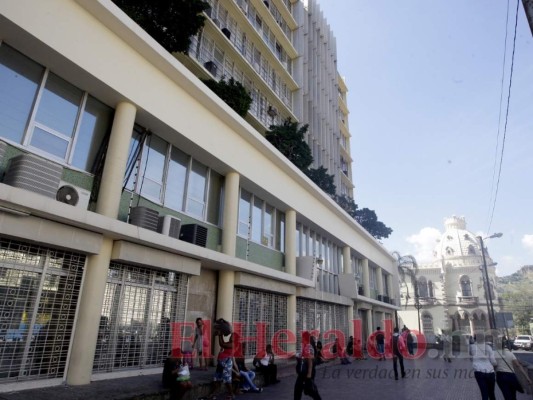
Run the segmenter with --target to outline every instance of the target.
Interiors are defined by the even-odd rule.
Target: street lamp
[[[415,302],[414,306],[417,311],[418,321],[418,331],[421,332],[420,312],[420,310],[422,307],[421,302],[420,304],[420,299],[418,287],[418,282],[416,279],[414,282],[415,298]]]
[[[495,322],[495,316],[493,304],[492,293],[490,282],[488,274],[488,268],[486,263],[486,259],[483,240],[485,240],[480,236],[478,236],[480,243],[483,261],[483,273],[485,282],[486,294],[487,302],[488,302],[487,306],[489,318],[489,325],[491,330],[496,329]],[[502,237],[503,233],[496,233],[484,239],[498,238]]]

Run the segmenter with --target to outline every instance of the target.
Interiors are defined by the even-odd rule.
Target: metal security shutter
[[[171,322],[184,322],[186,309],[188,280],[186,275],[168,271],[159,271],[147,268],[135,267],[116,263],[112,263],[109,270],[93,367],[93,372],[100,373],[129,369],[161,367],[171,348]]]
[[[256,323],[261,322],[266,324],[266,344],[272,344],[272,339],[274,334],[281,329],[287,329],[287,296],[241,288],[235,288],[233,317],[234,325],[237,323],[242,323],[242,337],[257,337]],[[258,349],[256,341],[253,340],[246,343],[245,348],[245,357],[252,357],[256,355],[258,351],[264,349]],[[286,345],[284,342],[281,346],[286,351]]]
[[[0,382],[5,382],[64,377],[85,261],[85,255],[55,250],[0,238]]]
[[[301,341],[301,332],[305,330],[309,331],[317,329],[321,335],[325,332],[333,329],[340,330],[347,339],[348,331],[348,310],[346,306],[336,304],[298,298],[297,301],[297,319],[296,323],[298,332],[297,337],[297,348],[299,348]]]

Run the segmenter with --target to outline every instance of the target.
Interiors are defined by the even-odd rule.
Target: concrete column
[[[296,319],[297,311],[297,295],[289,295],[287,299],[287,308],[288,306],[287,315],[287,329],[295,334],[297,339],[301,333],[297,331]],[[288,343],[287,347],[287,351],[291,354],[296,352],[296,343]]]
[[[348,332],[348,336],[353,336],[354,334],[353,322],[352,321],[354,318],[354,306],[352,305],[347,307],[348,321],[348,325],[349,327]]]
[[[364,296],[366,297],[370,297],[370,293],[369,270],[368,259],[364,258],[366,259],[362,259],[363,280],[363,288]]]
[[[344,273],[348,274],[352,274],[354,273],[353,268],[351,261],[351,249],[349,246],[345,246],[344,248],[343,246],[343,267]]]
[[[217,296],[217,311],[216,318],[223,318],[228,321],[232,322],[233,318],[233,305],[234,289],[235,275],[234,271],[220,270],[219,274]]]
[[[235,172],[229,172],[225,178],[225,191],[223,215],[222,246],[222,251],[223,253],[234,257],[236,253],[236,242],[238,221],[239,187],[240,175]]]
[[[96,207],[96,212],[111,218],[117,218],[118,214],[125,172],[127,164],[128,154],[136,113],[136,107],[130,103],[122,102],[117,105],[104,166]]]
[[[473,336],[475,334],[475,330],[474,321],[472,317],[468,317],[469,321],[471,335]],[[486,329],[490,329],[490,327],[487,319]]]
[[[376,273],[377,277],[377,285],[378,295],[382,295],[384,294],[383,285],[383,279],[382,272],[381,268],[378,268]]]
[[[71,351],[69,366],[67,373],[67,383],[71,385],[82,385],[90,383],[102,307],[108,272],[109,264],[113,247],[113,240],[109,238],[104,238],[100,254],[89,256],[87,260],[87,264],[80,301],[76,326]]]
[[[297,238],[296,233],[296,211],[292,210],[288,210],[285,214],[285,272],[292,275],[296,275],[296,242]]]
[[[397,290],[393,290],[392,278],[392,274],[388,274],[387,276],[387,280],[386,284],[388,288],[390,298],[392,299],[396,299],[398,298],[397,294]]]

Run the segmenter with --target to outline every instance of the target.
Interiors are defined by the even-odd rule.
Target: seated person
[[[262,392],[262,388],[258,388],[253,381],[255,377],[255,373],[247,368],[245,364],[244,353],[244,343],[242,343],[241,350],[235,354],[234,361],[234,370],[238,375],[240,379],[241,385],[241,390],[244,392],[249,392],[258,393]]]
[[[264,374],[265,386],[281,382],[277,378],[277,366],[275,363],[275,357],[270,344],[268,344],[265,350],[261,350],[255,357],[253,363],[257,370]]]
[[[188,370],[188,366],[184,365],[182,360],[181,349],[177,348],[170,351],[166,360],[165,360],[162,378],[163,387],[170,389],[170,399],[175,400],[181,400],[187,392],[192,388],[192,383],[190,379],[190,374]]]
[[[322,354],[322,352],[323,346],[321,341],[319,339],[316,343],[315,360],[315,365],[319,365],[325,362],[325,360]]]

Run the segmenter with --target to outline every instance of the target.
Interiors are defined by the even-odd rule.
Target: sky
[[[484,241],[496,265],[497,276],[505,276],[517,271],[522,265],[533,265],[533,36],[527,22],[521,0],[519,4],[515,54],[508,115],[506,110],[511,66],[517,0],[403,0],[319,0],[320,6],[337,40],[337,66],[348,87],[349,125],[353,163],[354,196],[357,205],[375,210],[380,220],[393,229],[391,236],[381,241],[388,250],[414,255],[419,263],[429,262],[437,240],[444,231],[444,220],[454,215],[466,217],[467,230],[485,237],[501,231],[503,237]]]

